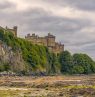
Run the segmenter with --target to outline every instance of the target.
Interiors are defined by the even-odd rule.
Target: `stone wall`
[[[6,30],[7,30],[13,33],[14,36],[17,37],[17,26],[15,26],[11,29],[7,27],[6,26]]]
[[[42,37],[36,36],[38,35],[32,34],[33,35],[27,34],[28,35],[24,38],[29,41],[30,41],[34,44],[42,45],[48,47],[50,51],[55,52],[53,53],[57,54],[61,52],[64,51],[64,45],[62,44],[56,43],[55,40],[56,37],[52,35],[49,33],[48,32],[48,36]]]

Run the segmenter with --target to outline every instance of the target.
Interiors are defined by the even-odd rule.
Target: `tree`
[[[83,74],[84,72],[84,68],[81,66],[75,65],[74,67],[73,65],[72,72],[74,74]]]
[[[70,73],[68,74],[72,73],[71,70],[72,72],[73,63],[73,59],[70,53],[71,52],[65,51],[63,52],[59,55],[59,61],[61,65],[61,72],[64,73]]]
[[[79,66],[83,67],[84,71],[84,72],[82,73],[87,74],[95,72],[94,68],[95,70],[95,63],[94,62],[88,55],[84,54],[74,54],[73,57],[74,66]]]

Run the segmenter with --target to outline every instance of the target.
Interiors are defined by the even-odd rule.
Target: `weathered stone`
[[[42,37],[40,37],[34,34],[32,34],[32,37],[29,33],[25,38],[25,39],[33,43],[34,44],[42,45],[48,47],[48,49],[56,54],[60,53],[60,52],[64,51],[64,45],[63,45],[59,43],[55,42],[55,36],[54,36],[49,33],[48,36]]]

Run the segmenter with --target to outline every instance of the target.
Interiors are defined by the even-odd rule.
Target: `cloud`
[[[17,6],[11,2],[10,2],[6,0],[4,1],[0,1],[0,11],[6,11],[11,10],[15,7]]]
[[[69,6],[69,7],[78,9],[82,10],[91,11],[95,11],[95,0],[46,0],[46,2],[55,4],[57,6],[63,6],[64,7]],[[43,0],[43,1],[44,1],[45,0]]]

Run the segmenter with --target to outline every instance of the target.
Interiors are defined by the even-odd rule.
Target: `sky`
[[[6,27],[6,26],[10,27],[10,28],[14,26],[18,26],[18,37],[23,37],[29,33],[31,34],[34,33],[38,34],[40,36],[44,36],[48,34],[49,32],[54,35],[56,36],[56,41],[60,42],[65,45],[65,50],[69,50],[72,54],[75,53],[85,53],[92,57],[95,60],[95,18],[95,0],[0,0],[0,26]]]

